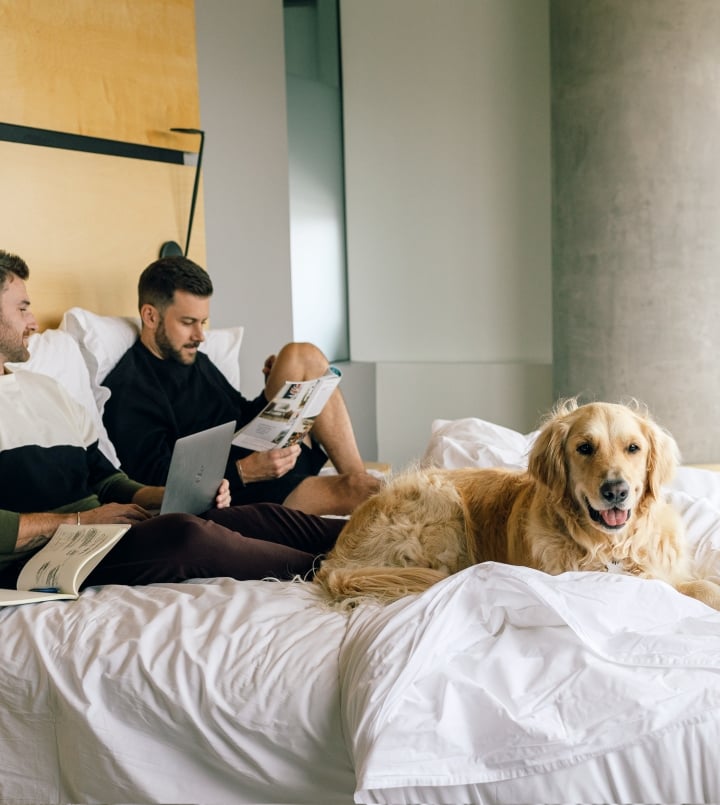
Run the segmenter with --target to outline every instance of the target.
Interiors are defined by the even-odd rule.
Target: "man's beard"
[[[5,362],[15,363],[26,362],[30,357],[30,353],[26,346],[22,337],[18,343],[17,339],[17,334],[9,329],[1,320],[0,323],[0,352],[4,357]]]
[[[189,355],[183,355],[182,351],[174,348],[168,339],[163,319],[161,320],[156,331],[155,338],[156,346],[163,359],[173,360],[183,365],[190,365],[194,363],[196,359],[197,353],[193,353]],[[191,346],[198,347],[201,342],[191,342],[183,346],[187,347]]]

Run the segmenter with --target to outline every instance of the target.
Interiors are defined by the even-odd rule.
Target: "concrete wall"
[[[687,462],[714,463],[720,455],[720,432],[706,423],[720,396],[717,352],[720,336],[717,300],[720,296],[720,161],[718,157],[720,57],[720,4],[713,0],[678,3],[674,0],[552,0],[552,88],[554,179],[554,393],[561,397],[580,393],[587,398],[617,400],[635,396],[648,405],[658,421],[674,434]]]

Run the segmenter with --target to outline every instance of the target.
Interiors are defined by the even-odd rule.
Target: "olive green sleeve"
[[[141,489],[143,485],[130,479],[128,476],[121,472],[117,472],[101,480],[95,485],[94,489],[101,503],[115,502],[122,503],[130,503],[136,492]]]
[[[16,512],[5,510],[0,510],[0,559],[6,558],[15,552],[16,545],[19,527],[19,519],[20,515]]]

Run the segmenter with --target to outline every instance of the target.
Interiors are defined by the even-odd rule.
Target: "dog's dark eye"
[[[583,442],[577,446],[577,452],[583,455],[588,456],[593,454],[593,447],[591,443],[587,442]]]
[[[627,449],[629,453],[635,453],[641,450],[639,445],[635,443],[631,443],[628,447]]]

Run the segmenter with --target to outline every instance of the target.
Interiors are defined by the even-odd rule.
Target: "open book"
[[[129,524],[99,524],[95,525],[60,525],[47,544],[29,559],[20,572],[17,582],[17,589],[0,589],[0,606],[5,606],[59,599],[76,599],[79,595],[79,587],[89,574],[129,528]]]
[[[232,440],[232,444],[255,451],[264,451],[278,447],[284,447],[300,442],[311,429],[315,419],[320,413],[341,379],[341,371],[331,366],[323,376],[313,380],[298,382],[287,382],[279,392],[253,420],[238,431]]]

